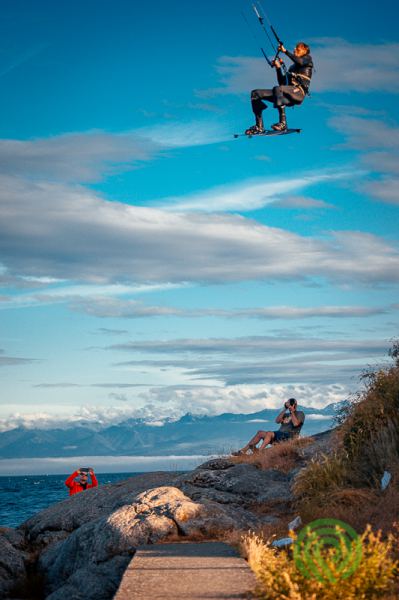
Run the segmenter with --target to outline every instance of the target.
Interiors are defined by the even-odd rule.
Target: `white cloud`
[[[399,93],[399,70],[397,58],[399,51],[399,43],[373,44],[355,44],[339,38],[318,38],[311,43],[311,51],[316,67],[311,86],[312,92],[323,92],[336,91],[345,93],[352,91],[367,93],[377,91],[381,93]],[[249,93],[251,89],[275,86],[275,74],[273,70],[268,68],[264,59],[244,56],[224,56],[219,59],[216,69],[220,77],[222,87],[207,91],[202,95],[210,95],[224,93]],[[287,65],[292,63],[287,57]]]
[[[145,393],[145,397],[151,400],[155,407],[159,405],[163,406],[168,405],[173,406],[176,413],[183,414],[187,411],[187,407],[195,407],[195,414],[201,414],[216,415],[224,412],[241,413],[247,414],[269,408],[279,409],[288,397],[296,397],[302,406],[311,406],[315,408],[321,408],[331,403],[341,401],[349,395],[349,387],[341,385],[279,385],[266,384],[262,385],[228,385],[224,387],[210,386],[188,386],[182,387],[174,386],[155,389]]]
[[[333,306],[307,307],[285,306],[277,306],[227,310],[210,308],[206,309],[194,309],[176,308],[168,306],[157,306],[145,305],[134,300],[125,300],[117,298],[103,297],[94,297],[81,298],[77,297],[72,299],[70,307],[75,310],[99,317],[128,318],[136,318],[166,316],[175,316],[183,318],[192,318],[211,317],[237,319],[245,318],[266,319],[295,319],[320,318],[362,318],[387,313],[395,309],[391,307]]]
[[[285,177],[281,179],[255,180],[248,180],[238,184],[221,186],[209,189],[204,192],[195,193],[187,196],[183,199],[176,197],[166,198],[160,201],[161,208],[176,211],[205,211],[210,212],[237,211],[249,211],[258,209],[273,202],[278,203],[284,202],[284,196],[322,182],[339,180],[347,178],[350,174],[340,171],[339,173],[327,172],[310,174],[299,177]],[[320,206],[319,201],[313,201],[313,206]],[[351,177],[360,175],[351,171]]]
[[[376,171],[383,173],[399,175],[399,160],[398,151],[391,151],[389,152],[382,151],[376,152],[369,152],[363,155],[362,156],[362,161],[370,171]],[[384,140],[381,136],[381,146],[384,146]],[[398,150],[399,148],[399,142],[398,144]]]
[[[365,118],[358,117],[350,114],[331,117],[328,124],[345,136],[345,146],[351,148],[359,149],[363,151],[379,149],[383,148],[391,151],[397,151],[399,148],[399,127],[393,123],[377,119]]]
[[[317,420],[315,421],[322,420],[331,420],[331,416],[329,415],[315,414],[311,413],[313,414],[307,414],[306,417],[307,420]]]
[[[367,180],[358,185],[359,190],[370,195],[375,199],[391,204],[399,205],[399,126],[389,120],[367,119],[349,114],[342,116],[334,116],[329,121],[329,125],[341,133],[346,138],[343,146],[360,150],[360,160],[370,171],[378,174],[374,179]]]
[[[98,297],[88,298],[76,298],[70,303],[70,307],[74,310],[85,313],[92,316],[112,318],[139,318],[165,316],[185,316],[184,311],[172,307],[162,306],[149,306],[134,300],[124,300],[116,298]]]
[[[83,282],[87,285],[136,285],[180,284],[190,282],[222,282],[246,280],[298,280],[316,277],[347,283],[361,282],[366,284],[399,281],[399,251],[394,245],[377,236],[360,232],[335,232],[318,239],[263,225],[236,215],[193,213],[179,213],[107,201],[87,189],[55,183],[29,182],[3,175],[0,179],[0,251],[10,276],[45,277]],[[242,188],[232,203],[246,202]],[[263,183],[263,194],[271,194],[270,181]],[[211,203],[212,193],[205,193],[201,201]],[[220,199],[215,196],[215,206]]]
[[[367,93],[375,91],[394,94],[399,92],[399,67],[397,57],[399,50],[399,43],[365,44],[352,43],[340,38],[319,38],[314,41],[314,49],[313,54],[316,65],[316,71],[312,88],[316,91],[324,92],[333,90],[345,93],[352,91]]]
[[[96,182],[107,176],[136,168],[144,161],[148,161],[168,149],[210,144],[226,140],[228,131],[217,120],[202,120],[183,123],[161,123],[146,128],[116,133],[98,130],[68,133],[45,138],[37,138],[29,140],[0,139],[0,174],[40,180],[71,182]]]
[[[277,200],[274,205],[279,208],[307,209],[330,209],[335,206],[322,200],[320,200],[309,197],[297,195],[287,195]]]
[[[385,357],[389,341],[370,339],[359,339],[355,340],[287,336],[258,336],[226,338],[153,340],[142,341],[138,340],[108,346],[107,350],[128,352],[132,358],[114,365],[126,369],[133,375],[145,368],[156,372],[170,370],[174,375],[192,382],[221,382],[228,386],[244,384],[312,384],[317,385],[338,383],[343,385],[358,378],[364,367],[365,359],[381,363]],[[148,358],[142,359],[146,353]]]
[[[131,418],[135,418],[150,422],[154,421],[154,406],[150,404],[138,408],[129,406],[100,408],[95,406],[83,406],[76,412],[72,414],[63,413],[53,414],[44,412],[28,413],[14,413],[0,420],[0,431],[5,431],[19,427],[30,429],[38,428],[43,429],[62,428],[66,429],[73,428],[77,426],[88,426],[97,429],[110,425],[117,424],[123,421]],[[158,419],[161,414],[167,419],[167,415],[158,407]]]
[[[0,173],[7,175],[13,175],[37,178],[47,178],[51,180],[90,182],[102,179],[104,175],[134,168],[139,162],[153,157],[155,153],[160,151],[160,147],[132,133],[108,133],[100,131],[91,131],[83,133],[71,133],[45,138],[39,138],[31,140],[20,140],[6,139],[0,140]]]
[[[216,315],[235,318],[239,317],[246,318],[271,319],[288,319],[325,318],[358,318],[387,313],[389,309],[378,307],[346,306],[331,306],[307,307],[285,306],[271,306],[273,307],[255,308],[226,311],[213,311],[209,308],[209,312]]]
[[[367,182],[369,183],[364,184],[363,188],[367,193],[381,201],[390,204],[399,205],[399,177],[395,178],[383,178],[377,181]]]
[[[33,363],[37,361],[37,359],[11,356],[5,355],[4,350],[0,348],[0,367],[17,366]]]
[[[212,386],[173,386],[161,388],[153,388],[141,394],[143,405],[138,408],[133,408],[124,401],[123,406],[103,408],[85,406],[74,414],[26,413],[22,414],[16,413],[0,420],[0,431],[6,431],[18,427],[47,429],[56,428],[74,428],[78,426],[87,426],[99,429],[106,426],[120,423],[129,418],[138,418],[149,424],[157,426],[166,420],[176,420],[189,411],[199,415],[215,415],[227,412],[247,414],[269,408],[279,409],[288,397],[296,397],[301,405],[321,408],[331,403],[340,401],[346,398],[350,391],[348,387],[339,385],[237,385],[224,387]]]
[[[230,140],[232,136],[227,125],[224,125],[220,120],[205,120],[186,122],[170,122],[147,127],[135,130],[135,133],[138,137],[165,148],[180,148],[212,144]]]

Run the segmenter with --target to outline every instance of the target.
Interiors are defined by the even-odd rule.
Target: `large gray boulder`
[[[87,490],[83,493],[73,495],[60,502],[53,505],[35,515],[20,526],[20,530],[24,532],[30,541],[44,545],[59,541],[68,536],[71,532],[85,524],[109,514],[132,501],[138,493],[162,485],[172,485],[177,478],[176,474],[165,472],[154,472],[133,477],[113,484],[109,484]]]
[[[178,478],[176,484],[189,496],[197,501],[211,500],[221,503],[248,509],[255,504],[263,504],[271,502],[275,505],[279,503],[285,504],[292,499],[291,485],[293,480],[290,475],[274,469],[262,471],[254,465],[246,463],[236,464],[228,459],[223,458],[209,461],[201,465],[193,471]]]
[[[137,495],[134,502],[121,507],[109,515],[83,525],[71,534],[66,540],[51,546],[40,557],[39,568],[45,574],[48,596],[52,600],[60,600],[67,597],[79,600],[94,598],[98,600],[111,598],[110,593],[116,590],[119,579],[117,573],[121,574],[138,546],[157,542],[171,537],[197,535],[214,535],[216,531],[236,529],[238,525],[247,526],[259,524],[259,520],[251,514],[243,521],[243,515],[234,510],[230,511],[213,502],[196,503],[175,487],[159,487]],[[240,515],[241,522],[236,521]]]
[[[0,530],[0,597],[5,598],[10,590],[20,581],[24,579],[26,575],[25,560],[27,557],[26,553],[22,550],[23,544],[23,537],[12,529],[2,528]]]

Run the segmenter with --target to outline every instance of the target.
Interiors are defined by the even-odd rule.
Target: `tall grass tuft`
[[[233,458],[232,460],[237,463],[246,463],[253,464],[259,468],[265,470],[273,468],[285,472],[289,472],[295,467],[303,461],[302,454],[302,449],[313,443],[313,438],[301,438],[297,437],[275,444],[263,451],[259,451],[252,454],[241,455]]]
[[[362,530],[368,521],[387,531],[399,516],[399,509],[392,510],[391,502],[398,502],[399,498],[399,342],[395,342],[389,353],[394,362],[386,368],[368,372],[363,377],[365,384],[364,390],[349,404],[344,407],[344,411],[339,417],[339,426],[334,440],[335,452],[312,462],[298,474],[294,487],[297,508],[302,514],[310,519],[322,516],[341,518],[345,514],[344,520]],[[393,476],[389,489],[383,492],[380,483],[384,471],[389,471]]]
[[[289,551],[279,551],[275,549],[261,537],[254,534],[247,535],[242,542],[242,550],[255,574],[258,584],[254,595],[261,600],[352,600],[366,599],[371,600],[381,598],[395,598],[395,580],[399,567],[399,563],[393,557],[393,548],[399,542],[392,533],[383,541],[380,532],[374,533],[368,526],[360,538],[362,553],[362,559],[354,572],[346,578],[338,577],[334,582],[327,578],[319,580],[313,577],[299,569]],[[334,571],[336,564],[335,557],[336,548],[328,548],[323,551],[324,562]]]

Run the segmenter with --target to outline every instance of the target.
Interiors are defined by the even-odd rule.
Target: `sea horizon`
[[[46,475],[67,475],[81,467],[92,467],[96,473],[143,473],[155,471],[179,471],[190,470],[214,456],[215,455],[177,455],[155,456],[111,456],[107,455],[89,456],[63,457],[19,458],[0,459],[0,476],[8,477],[17,476]]]

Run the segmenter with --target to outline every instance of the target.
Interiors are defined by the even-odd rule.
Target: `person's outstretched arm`
[[[312,63],[312,60],[309,54],[299,57],[285,48],[286,47],[282,46],[280,48],[281,52],[282,52],[288,56],[293,62],[300,66],[306,66]]]
[[[74,480],[80,473],[80,471],[78,470],[74,472],[65,480],[65,485],[70,488],[72,487]]]

